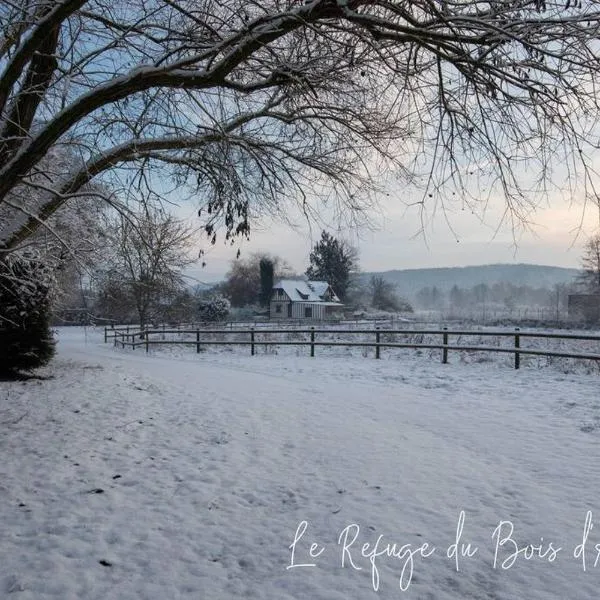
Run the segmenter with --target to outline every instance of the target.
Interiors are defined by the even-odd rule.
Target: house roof
[[[327,303],[331,305],[341,303],[333,292],[333,302],[324,300],[323,297],[330,287],[328,283],[323,281],[288,280],[284,279],[279,281],[274,285],[274,289],[283,289],[284,291],[293,302],[310,302]]]
[[[321,299],[328,289],[330,285],[325,281],[308,281],[307,284]]]

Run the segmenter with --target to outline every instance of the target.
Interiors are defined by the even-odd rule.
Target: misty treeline
[[[445,311],[452,310],[461,311],[480,310],[486,306],[490,309],[496,309],[508,312],[528,307],[547,307],[555,309],[558,305],[560,310],[566,309],[568,302],[568,295],[574,291],[575,285],[559,284],[549,287],[534,287],[526,285],[516,285],[509,282],[500,282],[489,285],[484,283],[464,288],[455,285],[448,290],[435,286],[429,286],[419,289],[411,298],[417,308],[425,310],[434,310]]]

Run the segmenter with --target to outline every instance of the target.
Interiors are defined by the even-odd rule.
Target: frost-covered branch
[[[570,188],[571,194],[594,194],[596,183],[592,154],[598,146],[600,0],[565,2],[533,0],[504,1],[430,0],[272,0],[255,4],[236,0],[86,0],[30,3],[15,0],[0,7],[0,202],[34,202],[27,209],[37,220],[49,217],[83,186],[96,179],[107,181],[135,169],[127,190],[146,196],[155,176],[198,197],[211,238],[222,225],[227,237],[249,233],[249,219],[266,211],[284,214],[287,201],[310,204],[315,198],[336,196],[350,213],[368,207],[382,171],[391,169],[423,188],[424,198],[443,203],[457,197],[470,206],[498,194],[504,198],[508,213],[522,222],[553,185]],[[32,184],[39,185],[40,164],[58,146],[69,146],[77,159],[53,176],[40,207],[32,197]],[[6,251],[19,247],[36,228],[32,221],[24,226],[10,223],[0,237]]]

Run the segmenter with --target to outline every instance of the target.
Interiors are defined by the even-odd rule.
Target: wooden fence
[[[310,348],[310,356],[314,358],[316,347],[333,347],[337,346],[373,348],[376,360],[380,358],[384,348],[440,349],[442,363],[447,363],[449,352],[462,351],[514,354],[514,368],[519,370],[521,355],[582,359],[600,361],[600,353],[549,350],[522,346],[520,341],[530,338],[576,341],[588,341],[597,342],[600,351],[600,335],[521,331],[517,328],[511,331],[505,330],[486,331],[435,329],[376,329],[304,328],[281,328],[236,330],[224,329],[146,329],[128,328],[105,328],[104,340],[114,339],[114,346],[137,348],[142,346],[147,353],[152,345],[185,345],[194,346],[198,354],[205,345],[225,345],[250,346],[250,354],[255,356],[256,346],[306,346]],[[451,340],[465,336],[508,338],[511,342],[511,346],[451,343]],[[405,342],[391,341],[401,335],[438,336],[441,343]],[[269,336],[290,333],[304,335],[305,339],[291,340],[269,339]],[[341,340],[319,340],[318,336],[343,334],[350,339]],[[192,339],[165,340],[167,334],[189,335]],[[239,338],[241,334],[248,339],[226,339],[235,336]],[[357,334],[369,338],[356,341]],[[220,335],[223,339],[209,339],[213,335]],[[158,334],[164,339],[155,339]]]

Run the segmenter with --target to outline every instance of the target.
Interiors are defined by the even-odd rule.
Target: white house
[[[312,319],[319,320],[329,318],[341,312],[343,305],[329,284],[323,281],[285,280],[281,280],[274,285],[270,302],[270,319]]]

